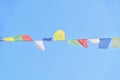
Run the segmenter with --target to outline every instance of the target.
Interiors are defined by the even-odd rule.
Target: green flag
[[[120,38],[112,38],[112,48],[119,48],[120,46]]]
[[[14,38],[16,42],[17,41],[23,41],[22,35],[19,35],[11,37]]]
[[[80,45],[78,41],[76,40],[68,40],[67,42],[75,46]]]

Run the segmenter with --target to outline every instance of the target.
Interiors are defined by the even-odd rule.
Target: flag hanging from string
[[[6,38],[3,38],[3,41],[7,42],[11,42],[15,41],[14,38],[10,37]]]
[[[48,38],[43,38],[43,41],[52,41],[52,37]]]
[[[76,40],[68,40],[67,42],[72,45],[75,46],[79,45],[79,42]]]
[[[28,35],[22,35],[22,39],[25,41],[32,41],[32,38]]]
[[[87,39],[92,43],[99,43],[101,41],[98,39]]]
[[[77,40],[84,48],[88,48],[87,39],[80,39],[78,40]]]
[[[56,42],[57,41],[65,40],[65,34],[63,30],[58,30],[54,33],[53,38]]]
[[[22,35],[19,35],[11,37],[14,38],[15,41],[24,41],[22,37]]]
[[[35,44],[37,48],[41,50],[41,51],[45,51],[45,47],[43,41],[34,41]]]
[[[3,41],[3,39],[4,38],[0,37],[0,41]]]
[[[120,48],[120,38],[112,38],[112,48]]]
[[[99,48],[101,49],[105,49],[108,48],[111,41],[111,38],[100,38]]]

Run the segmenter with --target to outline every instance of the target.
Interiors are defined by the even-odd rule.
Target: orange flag
[[[84,48],[88,48],[87,41],[86,39],[81,39],[77,40]]]

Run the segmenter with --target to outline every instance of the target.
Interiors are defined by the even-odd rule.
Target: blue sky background
[[[44,37],[51,37],[56,30],[61,29],[65,31],[66,35],[66,39],[89,38],[120,37],[120,0],[0,0],[0,37],[6,37],[13,36],[19,34],[28,34],[34,39],[41,39]],[[80,46],[72,46],[64,42],[45,42],[46,50],[45,52],[42,52],[37,49],[32,42],[20,42],[10,43],[0,42],[0,80],[120,80],[120,49],[115,49],[109,48],[104,50],[102,49],[98,49],[98,44],[94,45],[89,43],[89,48],[85,49]]]

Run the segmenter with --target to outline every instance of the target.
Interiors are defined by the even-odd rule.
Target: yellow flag
[[[112,38],[112,48],[120,48],[120,38]]]
[[[54,33],[53,37],[55,41],[65,40],[65,34],[63,30],[58,30]]]
[[[8,38],[3,38],[3,41],[15,41],[14,38],[10,37]]]

